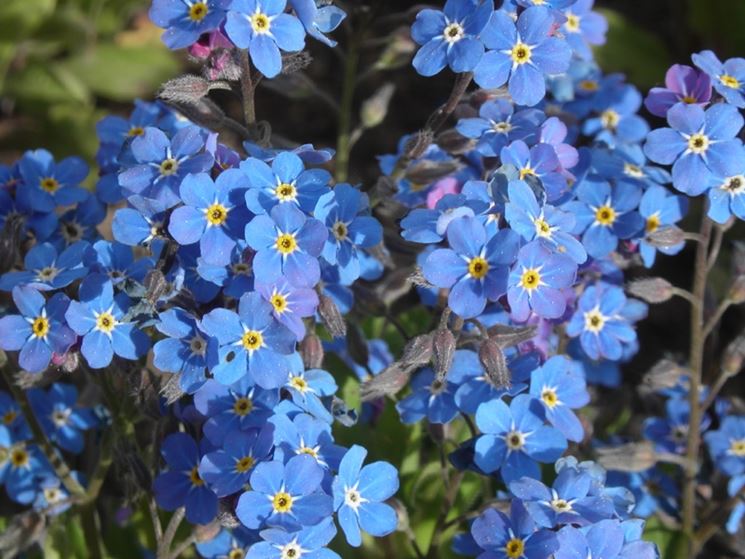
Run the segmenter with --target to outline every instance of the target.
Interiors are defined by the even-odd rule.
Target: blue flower
[[[530,148],[522,140],[518,140],[502,149],[500,156],[503,164],[512,165],[517,168],[521,180],[527,177],[538,177],[545,190],[548,201],[554,201],[565,195],[568,187],[566,178],[560,173],[560,163],[554,147],[550,144],[540,143]]]
[[[304,413],[296,414],[291,420],[288,416],[278,414],[271,418],[270,422],[274,427],[274,441],[278,450],[284,452],[285,457],[291,457],[295,455],[305,454],[313,457],[320,466],[326,470],[337,470],[341,459],[345,452],[343,448],[335,444],[331,430],[331,425]],[[275,458],[278,456],[275,451]]]
[[[514,106],[508,101],[501,99],[486,101],[479,109],[479,118],[464,118],[459,120],[456,126],[457,131],[465,137],[479,140],[474,149],[486,157],[494,157],[499,155],[503,147],[516,140],[521,140],[530,145],[536,144],[538,137],[538,128],[545,119],[545,114],[537,109],[525,109],[514,113]]]
[[[396,494],[399,487],[398,473],[391,464],[384,462],[377,462],[361,467],[368,451],[358,445],[354,445],[346,453],[339,466],[339,472],[333,483],[334,510],[337,511],[339,523],[343,530],[348,543],[354,547],[359,547],[362,543],[360,529],[376,537],[380,537],[390,534],[395,530],[398,520],[394,508],[382,502]]]
[[[487,553],[478,556],[487,559],[544,559],[550,556],[558,547],[558,541],[554,532],[543,529],[537,529],[536,524],[528,514],[522,502],[512,498],[509,517],[503,512],[490,508],[477,518],[471,526],[471,534],[478,546]]]
[[[572,361],[561,355],[552,357],[542,366],[536,369],[531,375],[530,394],[542,403],[547,420],[571,441],[580,442],[584,437],[584,429],[579,419],[572,410],[587,405],[590,400],[582,373],[574,365]]]
[[[329,264],[338,266],[341,282],[348,286],[360,277],[360,249],[370,248],[382,242],[382,227],[376,219],[368,215],[361,215],[368,209],[368,199],[358,189],[346,184],[339,184],[329,193],[320,198],[313,213],[314,217],[324,222],[330,232],[321,255]]]
[[[184,205],[175,209],[170,217],[168,229],[175,240],[183,246],[199,242],[201,256],[208,264],[223,265],[229,264],[232,250],[236,244],[235,239],[241,236],[242,230],[250,216],[243,206],[244,175],[237,169],[223,171],[214,182],[208,174],[194,174],[186,176],[180,186],[180,195]]]
[[[4,476],[5,487],[9,498],[17,503],[25,505],[31,504],[35,500],[39,489],[37,481],[38,477],[45,474],[52,474],[52,470],[42,453],[35,445],[30,445],[24,442],[19,442],[7,447],[8,464]],[[2,438],[0,438],[0,447],[4,446]],[[9,442],[6,437],[6,444]]]
[[[596,557],[604,559],[617,559],[623,547],[624,539],[624,534],[618,521],[610,520],[604,520],[590,527],[586,532],[572,526],[566,526],[557,532],[559,547],[554,556],[557,559],[574,559],[590,557]],[[642,559],[638,554],[633,556]]]
[[[253,268],[256,281],[260,283],[270,283],[276,281],[283,275],[294,285],[300,287],[312,287],[320,280],[320,269],[318,258],[328,237],[328,230],[319,220],[307,217],[300,209],[290,204],[281,204],[273,208],[269,215],[257,215],[245,226],[245,237],[249,245],[257,252],[253,261]]]
[[[582,127],[583,134],[593,137],[596,141],[603,142],[612,147],[618,144],[628,144],[640,142],[649,133],[649,126],[644,119],[636,114],[641,106],[642,102],[642,96],[636,88],[630,85],[622,85],[618,89],[607,91],[601,91],[595,102],[595,109],[599,115],[594,118],[590,118],[585,121]]]
[[[286,356],[293,351],[295,339],[293,334],[272,316],[273,306],[264,300],[258,293],[252,292],[241,297],[237,314],[226,309],[216,308],[202,318],[202,324],[205,331],[219,341],[219,362],[210,368],[215,379],[225,385],[230,385],[247,375],[251,382],[267,389],[276,388],[283,385],[286,380],[289,368]]]
[[[296,530],[317,524],[326,517],[330,517],[332,513],[332,498],[320,488],[325,473],[312,456],[302,454],[293,457],[285,464],[279,461],[263,462],[256,466],[250,478],[250,490],[240,496],[236,509],[236,515],[244,526],[253,529],[268,527],[281,527],[287,530]]]
[[[54,383],[47,392],[42,389],[32,389],[27,392],[33,411],[49,440],[63,449],[76,454],[82,452],[84,445],[83,431],[96,427],[99,422],[91,409],[77,406],[78,392],[75,386],[70,384]]]
[[[572,259],[561,254],[552,253],[539,242],[533,241],[520,249],[516,263],[509,275],[507,294],[511,316],[518,322],[526,321],[530,316],[531,311],[540,317],[548,319],[560,318],[564,313],[566,308],[566,297],[561,290],[572,286],[576,277],[577,265]]]
[[[254,531],[239,525],[235,528],[229,530],[224,528],[213,538],[196,544],[196,549],[200,556],[206,559],[222,559],[236,557],[245,558],[252,545],[258,541],[258,534]]]
[[[346,17],[346,13],[341,9],[332,5],[323,5],[317,6],[316,0],[289,0],[290,3],[306,31],[311,36],[329,46],[334,47],[337,43],[324,35],[333,31],[339,26]]]
[[[457,374],[449,374],[444,381],[436,380],[434,372],[431,368],[422,369],[415,375],[410,384],[411,394],[396,403],[396,408],[400,415],[401,423],[408,424],[417,422],[425,418],[431,423],[438,424],[446,424],[452,421],[458,414],[458,409],[454,397],[458,387],[459,375],[465,373],[476,373],[476,369],[466,371],[452,367],[450,371]]]
[[[571,56],[571,49],[565,40],[549,36],[555,22],[551,10],[537,6],[526,9],[519,17],[516,24],[508,13],[502,10],[494,11],[487,25],[480,36],[488,51],[483,57],[474,71],[474,78],[477,84],[483,88],[496,88],[508,83],[509,94],[518,105],[534,106],[544,98],[546,89],[545,76],[564,73],[568,69]]]
[[[159,212],[142,212],[132,208],[123,208],[116,211],[112,223],[112,231],[114,239],[119,242],[129,246],[148,245],[161,234],[160,231],[162,227],[164,214]]]
[[[693,63],[710,77],[715,90],[723,96],[727,102],[739,108],[745,107],[745,58],[732,58],[722,63],[718,58],[715,53],[709,50],[705,50],[692,55]]]
[[[743,125],[743,117],[736,108],[728,104],[720,103],[712,106],[705,111],[698,105],[678,105],[670,109],[666,118],[671,128],[663,128],[652,131],[648,136],[644,148],[645,153],[651,160],[661,164],[673,164],[672,170],[673,186],[680,191],[692,196],[700,194],[711,186],[712,166],[716,165],[721,169],[727,159],[738,157],[742,144],[736,137]]]
[[[412,209],[401,222],[402,231],[401,236],[408,241],[425,244],[438,243],[442,241],[451,222],[461,217],[476,217],[489,209],[489,203],[485,200],[474,200],[463,194],[447,194],[438,201],[434,209],[418,208]],[[490,233],[490,223],[486,222],[487,232]],[[488,198],[488,193],[484,192],[484,198]],[[472,181],[466,185],[473,185]]]
[[[554,252],[568,255],[576,264],[583,264],[587,258],[587,254],[583,246],[575,237],[570,234],[575,225],[575,220],[573,215],[549,205],[540,206],[532,189],[523,181],[509,181],[508,190],[509,201],[505,207],[505,217],[512,228],[526,240],[531,241],[536,239],[544,246]]]
[[[0,426],[6,427],[13,441],[18,441],[31,439],[33,435],[18,404],[7,392],[0,390]],[[0,484],[3,478],[0,474]],[[0,464],[0,472],[2,468]]]
[[[279,392],[275,389],[263,389],[253,385],[248,377],[244,377],[239,381],[228,387],[213,379],[209,379],[194,395],[194,407],[207,419],[203,425],[204,435],[215,445],[221,445],[226,435],[235,430],[245,431],[249,429],[262,427],[272,415],[272,410],[279,401]]]
[[[89,173],[89,168],[82,159],[75,157],[67,158],[56,164],[51,153],[45,150],[28,151],[19,162],[19,168],[23,183],[17,189],[17,197],[29,207],[37,211],[50,212],[59,206],[67,206],[84,200],[88,195],[87,191],[79,186]]]
[[[591,257],[603,258],[616,249],[619,239],[629,239],[644,227],[644,221],[636,210],[642,194],[641,189],[626,182],[619,182],[612,187],[607,181],[586,179],[575,189],[577,200],[564,205],[564,209],[574,214],[576,219],[575,234],[582,234],[582,243]]]
[[[0,227],[6,228],[6,222],[10,225],[14,220],[19,219],[21,226],[21,232],[24,238],[30,232],[32,232],[37,242],[44,242],[54,233],[58,225],[58,219],[56,214],[52,212],[43,212],[35,211],[28,206],[28,204],[19,199],[14,200],[9,193],[0,188]]]
[[[627,305],[627,299],[622,288],[601,282],[587,288],[579,299],[577,309],[567,326],[567,334],[573,337],[579,337],[583,349],[591,359],[597,360],[603,358],[613,360],[620,360],[623,350],[623,344],[628,344],[636,340],[636,334],[628,319],[622,314]]]
[[[101,236],[96,227],[106,218],[106,206],[100,202],[96,196],[90,195],[74,208],[60,216],[56,230],[52,237],[48,240],[61,250],[81,240],[94,241]]]
[[[299,19],[284,12],[286,0],[232,0],[225,25],[225,32],[233,43],[240,49],[248,49],[252,61],[258,70],[268,78],[272,78],[279,74],[282,68],[282,63],[280,49],[287,52],[297,52],[305,47],[305,30]]]
[[[91,368],[97,369],[105,367],[111,362],[114,354],[126,359],[135,360],[147,353],[150,343],[148,336],[138,328],[136,324],[123,320],[131,302],[122,292],[114,296],[112,284],[108,277],[100,274],[92,274],[82,282],[79,289],[79,301],[71,301],[65,315],[68,324],[77,334],[83,337],[81,348],[81,352]]]
[[[303,319],[314,315],[319,302],[317,293],[312,289],[294,286],[284,277],[280,277],[275,282],[267,284],[256,284],[256,290],[272,305],[274,317],[291,331],[299,342],[305,337],[306,330]]]
[[[152,22],[166,30],[162,37],[163,42],[171,49],[178,49],[188,47],[197,41],[202,34],[217,29],[224,19],[225,15],[225,0],[154,0],[148,15]]]
[[[321,369],[310,369],[306,371],[298,354],[291,355],[292,369],[284,388],[290,392],[292,402],[300,409],[329,424],[333,422],[333,417],[323,403],[322,398],[334,395],[338,388],[333,376],[328,372]]]
[[[141,258],[135,261],[131,247],[120,243],[100,240],[93,244],[93,250],[86,253],[84,263],[91,273],[95,273],[108,275],[114,285],[119,284],[128,279],[142,282],[148,270],[154,266],[153,258]]]
[[[261,531],[261,536],[264,541],[255,544],[249,549],[246,559],[284,559],[290,557],[310,559],[340,559],[339,555],[325,547],[336,535],[336,528],[331,518],[326,518],[317,524],[302,529],[296,532],[289,532],[279,529],[269,529]]]
[[[745,198],[743,194],[745,190],[745,149],[739,149],[736,156],[722,161],[712,162],[711,166],[712,172],[712,185],[708,191],[709,205],[707,215],[717,223],[725,224],[733,214],[740,219],[745,220]]]
[[[723,419],[719,430],[707,432],[704,437],[713,460],[718,468],[729,476],[738,476],[745,473],[745,416],[728,416]]]
[[[489,239],[481,222],[477,218],[464,217],[452,221],[447,228],[447,237],[450,248],[436,250],[430,254],[423,266],[423,273],[426,279],[435,286],[441,288],[450,288],[448,303],[451,309],[463,318],[471,318],[477,316],[484,310],[487,301],[495,301],[506,292],[507,285],[508,267],[514,260],[519,241],[517,235],[509,229],[503,229]]]
[[[312,212],[319,198],[329,191],[330,173],[323,169],[306,169],[302,159],[295,153],[289,151],[277,153],[270,166],[262,160],[251,157],[241,163],[240,168],[247,180],[248,188],[245,195],[247,208],[255,214],[269,213],[277,204],[290,203],[298,206],[306,213]]]
[[[131,200],[143,200],[150,204],[154,211],[163,211],[178,204],[180,200],[178,193],[179,187],[186,174],[206,172],[211,168],[214,160],[210,153],[202,151],[205,145],[205,139],[203,131],[194,125],[179,130],[170,140],[162,130],[152,127],[147,127],[142,135],[136,137],[131,145],[134,164],[123,169],[119,176],[119,183]]]
[[[15,287],[12,292],[12,297],[21,315],[6,315],[0,319],[0,347],[7,351],[20,351],[19,364],[24,370],[35,373],[45,370],[48,366],[53,354],[64,355],[78,337],[65,325],[65,313],[70,302],[64,294],[58,293],[46,301],[43,295],[31,287]]]
[[[44,511],[44,513],[53,516],[58,515],[70,508],[72,504],[69,494],[59,478],[54,474],[50,472],[43,472],[39,474],[39,479],[35,481],[38,492],[33,503],[33,508],[38,511]],[[76,471],[71,472],[72,477],[80,483],[81,476]]]
[[[474,460],[477,466],[487,474],[499,470],[503,480],[507,483],[524,476],[540,479],[540,471],[537,462],[550,463],[560,457],[567,447],[567,441],[559,431],[552,427],[545,425],[541,417],[542,411],[539,404],[528,395],[524,394],[515,397],[509,406],[501,400],[494,400],[481,404],[476,413],[476,423],[483,434],[476,439]]]
[[[595,0],[578,0],[562,12],[566,20],[562,27],[565,39],[574,52],[584,60],[593,60],[591,45],[601,45],[605,43],[605,36],[608,29],[608,22],[604,16],[591,10]]]
[[[167,337],[157,342],[153,348],[153,364],[160,370],[171,373],[180,373],[179,382],[182,389],[191,394],[204,384],[208,352],[214,352],[214,341],[205,334],[199,321],[189,313],[179,308],[172,308],[159,314],[155,327]]]
[[[473,71],[484,53],[484,46],[479,37],[494,9],[492,0],[447,0],[442,11],[427,9],[420,11],[411,29],[411,35],[415,42],[422,46],[414,57],[413,64],[418,73],[424,76],[434,76],[447,66],[456,73]]]
[[[272,426],[267,426],[262,429],[252,429],[240,431],[231,431],[227,433],[221,443],[222,448],[206,454],[202,457],[199,468],[199,475],[212,489],[220,498],[233,494],[244,488],[248,482],[251,474],[258,463],[267,460],[273,447]]]
[[[648,417],[643,423],[643,434],[645,438],[655,443],[656,452],[666,452],[684,455],[686,451],[690,420],[690,406],[688,400],[674,397],[667,400],[665,407],[666,417]],[[701,433],[707,429],[711,421],[710,417],[705,414],[701,417],[700,425]]]
[[[28,285],[37,289],[44,291],[62,288],[83,277],[89,272],[83,265],[84,254],[91,247],[87,242],[81,241],[70,246],[59,255],[53,245],[46,243],[37,244],[27,253],[24,259],[24,271],[8,272],[0,277],[0,290],[9,291],[16,285]]]
[[[200,450],[193,438],[184,433],[176,433],[168,436],[161,444],[161,454],[166,462],[169,470],[160,474],[154,481],[153,488],[157,504],[162,508],[168,511],[174,511],[180,507],[185,507],[185,515],[187,520],[194,524],[206,524],[213,520],[217,513],[217,496],[205,483],[199,474],[199,466],[201,454]]]
[[[688,199],[682,196],[671,194],[663,186],[655,185],[647,189],[641,199],[639,206],[639,213],[645,221],[645,234],[649,235],[661,227],[669,226],[675,224],[685,216],[688,206]],[[684,247],[685,242],[669,247],[655,247],[643,238],[640,242],[639,249],[644,265],[649,268],[654,264],[655,256],[657,251],[670,255],[679,253]],[[709,191],[710,195],[716,190],[724,190],[714,188]],[[709,209],[709,216],[712,212],[712,204]],[[745,192],[745,179],[742,184]],[[727,184],[731,184],[731,178]]]

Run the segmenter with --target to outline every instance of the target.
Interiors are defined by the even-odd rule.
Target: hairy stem
[[[353,103],[356,85],[357,66],[359,61],[358,40],[355,33],[350,33],[350,42],[345,61],[344,78],[339,116],[339,127],[337,141],[337,149],[335,177],[337,182],[347,181],[349,169],[349,161],[351,149],[351,136]]]
[[[256,122],[255,99],[254,100],[255,88],[251,76],[251,67],[248,50],[242,49],[240,53],[241,76],[240,83],[243,107],[244,120],[250,133],[255,128]]]

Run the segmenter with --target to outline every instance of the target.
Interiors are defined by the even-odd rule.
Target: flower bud
[[[664,302],[670,299],[673,294],[673,286],[667,280],[657,277],[655,278],[646,278],[632,281],[626,286],[626,290],[629,294],[639,298],[646,302],[654,304]]]
[[[318,311],[323,323],[331,336],[335,338],[340,338],[346,336],[346,323],[340,311],[332,299],[320,293]]]
[[[745,360],[745,333],[742,333],[730,342],[724,351],[721,366],[722,374],[731,377],[739,373]]]
[[[299,346],[299,351],[306,369],[312,369],[321,368],[324,357],[324,349],[320,338],[315,333],[308,333],[300,343]]]
[[[598,449],[598,462],[607,469],[625,472],[640,472],[649,469],[658,461],[652,443],[648,441],[634,443],[630,443],[618,446],[606,447]]]
[[[729,294],[729,299],[735,304],[739,304],[745,302],[745,275],[741,275],[736,277],[730,289]]]
[[[511,375],[507,365],[505,356],[502,350],[494,339],[488,339],[481,343],[479,350],[479,359],[491,384],[498,389],[508,388],[511,383]]]
[[[404,177],[416,184],[423,185],[428,185],[440,179],[453,174],[463,166],[455,160],[435,161],[427,160],[423,160],[410,165],[407,169]]]
[[[456,129],[448,129],[437,135],[435,141],[438,146],[445,151],[455,155],[460,155],[468,152],[472,150],[476,144],[476,140],[462,136]]]
[[[386,116],[392,96],[395,90],[395,86],[391,83],[386,83],[375,92],[370,98],[363,102],[360,113],[360,118],[362,125],[366,128],[373,128],[382,123]]]
[[[661,359],[642,377],[642,385],[654,392],[667,388],[671,388],[675,386],[682,375],[688,373],[685,369],[670,359]]]
[[[456,347],[456,341],[455,337],[451,331],[445,328],[439,328],[434,332],[432,346],[432,362],[435,375],[436,381],[443,382],[452,364]]]
[[[400,362],[403,366],[422,366],[430,361],[433,351],[433,335],[430,333],[417,336],[409,341],[404,348]]]
[[[508,348],[530,340],[535,337],[537,326],[520,326],[516,327],[499,324],[496,324],[487,330],[490,339],[496,342],[501,349]]]
[[[404,367],[400,363],[394,362],[377,375],[374,376],[363,382],[360,388],[360,395],[363,402],[374,400],[389,395],[394,395],[406,385],[413,369],[412,367]]]
[[[646,241],[653,246],[659,248],[669,248],[679,244],[685,241],[685,231],[674,225],[663,227],[651,233],[646,237]]]

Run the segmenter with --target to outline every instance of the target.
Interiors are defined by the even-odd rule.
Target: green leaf
[[[35,30],[49,15],[53,13],[56,5],[56,0],[3,0],[0,9],[0,41],[11,43],[19,41],[25,38]]]
[[[28,66],[22,71],[12,76],[7,82],[7,94],[27,103],[45,105],[52,105],[56,103],[67,103],[74,101],[85,103],[89,101],[89,96],[85,84],[67,70],[58,66],[33,64]]]

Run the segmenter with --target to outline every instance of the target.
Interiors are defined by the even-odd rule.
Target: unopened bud
[[[456,129],[449,129],[437,135],[436,140],[436,144],[445,151],[454,155],[460,155],[471,151],[476,144],[476,140],[462,136]]]
[[[339,338],[346,336],[346,323],[341,313],[336,305],[330,297],[320,293],[318,311],[324,325],[332,337]]]
[[[406,171],[405,177],[415,184],[424,185],[430,184],[444,177],[452,175],[463,166],[455,160],[435,161],[426,159],[409,166]]]
[[[171,287],[169,283],[165,278],[164,274],[158,269],[151,269],[145,277],[143,283],[147,291],[146,294],[146,298],[151,304],[155,304],[158,300],[169,292]]]
[[[79,352],[75,351],[68,351],[64,356],[61,366],[62,370],[66,373],[70,373],[75,372],[78,368],[80,364],[80,356]]]
[[[321,339],[315,333],[308,333],[299,344],[299,351],[306,369],[317,369],[322,367],[324,356],[324,350]]]
[[[745,360],[745,333],[742,333],[729,343],[724,352],[721,365],[722,373],[728,377],[738,374],[742,367]]]
[[[395,86],[390,83],[386,83],[375,92],[370,98],[363,102],[360,113],[360,118],[362,125],[366,128],[372,128],[381,124],[386,117],[391,99],[395,90]]]
[[[181,374],[171,374],[163,383],[160,389],[160,393],[166,401],[167,405],[171,405],[180,399],[185,393],[181,387],[179,378]]]
[[[741,275],[736,277],[730,289],[729,294],[729,299],[735,304],[739,304],[745,302],[745,275]]]
[[[456,341],[455,337],[451,331],[445,328],[440,328],[433,333],[432,350],[432,362],[435,375],[436,381],[442,382],[445,378],[452,364],[456,347]]]
[[[301,52],[287,54],[282,57],[282,65],[281,74],[289,74],[300,71],[308,67],[313,60],[311,55],[306,51],[299,51]]]
[[[674,387],[678,382],[681,376],[688,372],[675,362],[669,359],[661,359],[646,373],[642,379],[642,384],[646,386],[651,390],[655,392],[664,389]]]
[[[422,334],[410,340],[403,349],[402,356],[399,362],[404,366],[422,366],[429,362],[431,358],[433,350],[433,339],[432,334]]]
[[[399,363],[395,362],[388,366],[380,373],[363,382],[360,388],[360,395],[363,402],[374,400],[389,395],[394,395],[406,385],[409,379],[412,369],[411,367],[404,367]]]
[[[674,225],[663,227],[651,233],[646,237],[646,241],[653,246],[659,248],[669,248],[679,244],[685,241],[685,231]]]
[[[505,349],[530,340],[535,337],[537,326],[509,326],[500,324],[496,324],[487,330],[490,339],[497,343],[500,348]]]
[[[197,524],[193,529],[194,534],[197,542],[205,542],[214,539],[219,533],[221,529],[221,525],[220,521],[216,519],[216,520],[205,525],[201,525]]]
[[[228,511],[221,511],[217,519],[220,525],[225,528],[230,529],[234,529],[240,526],[240,523],[238,519],[235,515]]]
[[[165,82],[158,93],[158,98],[164,101],[174,103],[191,105],[196,104],[210,92],[210,82],[199,76],[193,75],[185,75]]]
[[[445,441],[446,437],[446,424],[438,423],[426,422],[427,430],[433,441],[439,445]]]
[[[435,138],[431,130],[421,130],[408,139],[408,140],[405,144],[402,157],[406,158],[415,159],[421,156],[432,143]]]
[[[606,447],[598,449],[598,461],[605,469],[626,472],[640,472],[651,468],[657,461],[657,457],[652,443],[648,441],[632,443],[611,447]]]
[[[424,277],[421,267],[417,266],[414,271],[409,275],[408,280],[410,283],[418,287],[421,287],[426,289],[435,287]]]
[[[402,27],[391,34],[386,43],[386,47],[372,67],[378,70],[389,70],[403,66],[410,62],[412,53],[416,50],[417,46],[411,38],[408,28]]]
[[[673,295],[674,288],[668,281],[662,278],[656,277],[654,278],[646,278],[632,281],[626,286],[626,290],[629,294],[639,298],[646,302],[654,304],[664,302],[670,299]]]
[[[508,388],[511,383],[511,376],[504,353],[495,340],[489,339],[481,343],[478,355],[481,363],[491,384],[498,389]]]

